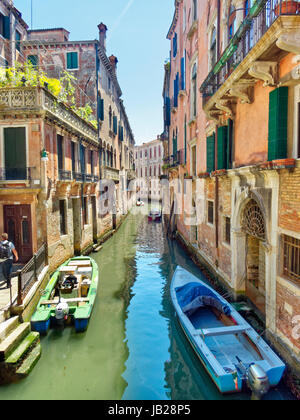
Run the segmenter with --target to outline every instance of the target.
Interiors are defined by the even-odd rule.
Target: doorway
[[[31,205],[4,205],[4,226],[5,230],[9,237],[9,241],[13,242],[18,253],[19,257],[19,262],[25,264],[33,257],[32,234]]]

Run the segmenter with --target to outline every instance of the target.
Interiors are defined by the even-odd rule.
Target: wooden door
[[[4,225],[6,233],[8,233],[10,242],[13,242],[18,253],[19,257],[19,262],[26,263],[33,257],[32,238],[31,205],[4,205]]]

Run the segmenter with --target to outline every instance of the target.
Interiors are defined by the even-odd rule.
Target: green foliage
[[[78,115],[83,119],[92,124],[96,129],[98,126],[97,121],[93,119],[93,111],[90,105],[88,104],[84,107],[77,108],[75,105],[75,100],[76,86],[75,88],[76,79],[74,76],[66,71],[63,72],[63,76],[59,79],[51,78],[47,77],[46,73],[41,70],[28,61],[24,64],[16,63],[16,67],[6,68],[0,67],[0,88],[11,87],[36,87],[40,86],[45,88],[57,98],[58,103],[62,102],[68,106]]]

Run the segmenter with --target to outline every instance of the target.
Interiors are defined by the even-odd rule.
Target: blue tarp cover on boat
[[[178,302],[184,313],[190,316],[200,308],[209,306],[217,308],[220,311],[227,315],[230,315],[231,311],[230,307],[222,302],[212,291],[204,286],[200,285],[194,282],[195,283],[190,283],[176,289],[177,298]]]

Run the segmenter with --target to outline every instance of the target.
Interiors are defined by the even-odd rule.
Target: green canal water
[[[85,334],[77,335],[71,327],[63,331],[51,330],[47,337],[42,338],[42,357],[29,377],[21,382],[0,388],[0,399],[21,400],[55,400],[64,399],[77,400],[201,400],[232,399],[250,399],[249,393],[224,397],[220,395],[190,347],[178,324],[170,300],[169,289],[172,276],[177,265],[181,265],[200,278],[205,279],[203,275],[176,243],[166,241],[162,224],[149,223],[146,216],[130,214],[114,237],[104,244],[102,251],[94,255],[100,269],[100,282],[97,301],[88,330]],[[268,399],[290,399],[291,395],[283,386],[269,393]]]

